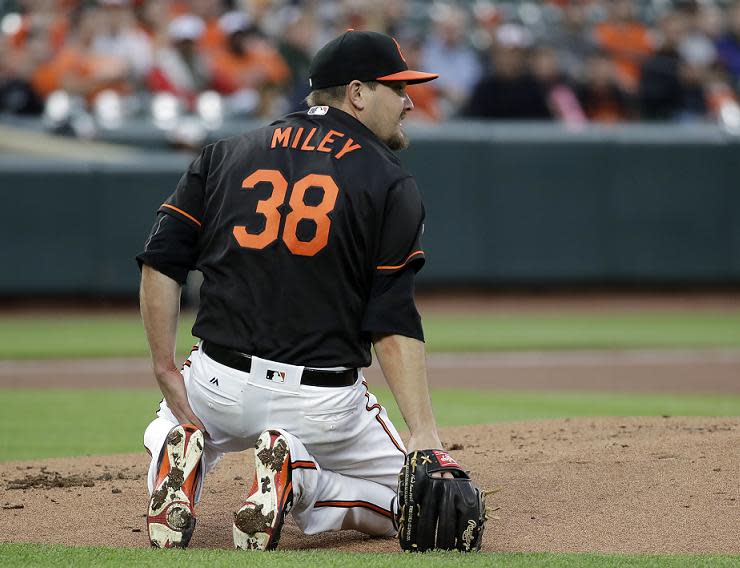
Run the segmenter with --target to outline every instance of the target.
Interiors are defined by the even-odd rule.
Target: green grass
[[[143,451],[143,430],[154,416],[162,396],[157,390],[78,390],[64,389],[24,390],[6,389],[0,391],[3,411],[0,415],[0,461],[72,455],[88,455],[122,453]]]
[[[740,312],[702,312],[681,313],[670,312],[536,315],[532,314],[498,315],[430,315],[424,319],[427,346],[430,351],[463,351],[592,349],[715,347],[740,347]],[[142,324],[138,316],[134,313],[103,316],[3,317],[0,321],[0,359],[147,356],[148,352]],[[190,332],[194,315],[187,313],[182,316],[178,340],[178,353],[187,353],[193,342]]]
[[[142,323],[138,315],[116,314],[108,316],[74,316],[62,315],[55,317],[3,317],[0,321],[0,359],[26,359],[96,357],[122,357],[145,356],[149,353]],[[186,315],[180,325],[178,352],[185,352],[192,343],[189,330],[193,320],[190,315]]]
[[[110,548],[49,546],[26,544],[0,544],[0,566],[27,567],[33,566],[56,568],[84,566],[175,568],[186,566],[272,568],[299,566],[303,568],[411,568],[432,566],[436,568],[480,568],[493,566],[505,568],[558,568],[627,567],[644,568],[655,567],[678,568],[720,568],[738,566],[740,556],[720,555],[622,555],[527,553],[485,553],[463,555],[456,553],[428,553],[423,555],[376,553],[340,553],[329,551],[279,551],[268,553],[249,553],[226,550],[193,549],[185,551],[173,550],[163,551],[144,549],[120,549]]]
[[[659,312],[640,313],[574,314],[558,314],[546,315],[524,314],[480,317],[476,316],[434,315],[424,319],[430,349],[438,351],[473,351],[539,349],[549,350],[566,349],[608,349],[740,346],[740,312],[720,313],[701,312],[691,313]]]
[[[82,390],[52,389],[44,390],[0,389],[0,400],[4,409],[0,416],[0,461],[76,455],[94,455],[142,451],[142,431],[153,417],[162,396],[155,390]],[[435,410],[439,426],[451,426],[563,417],[616,415],[621,416],[740,416],[740,396],[678,395],[640,395],[605,393],[470,391],[440,389],[433,392]],[[383,404],[387,405],[392,421],[401,428],[403,422],[388,389],[373,389]]]

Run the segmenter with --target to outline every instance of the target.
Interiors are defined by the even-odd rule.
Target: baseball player
[[[241,508],[234,514],[233,535],[236,548],[265,550],[276,548],[287,511],[306,535],[348,528],[379,536],[394,535],[395,492],[407,449],[441,448],[428,394],[422,327],[414,300],[414,277],[425,261],[420,241],[425,213],[415,181],[393,153],[409,144],[401,123],[413,106],[405,85],[433,80],[438,75],[409,70],[396,40],[383,34],[350,30],[321,48],[310,67],[309,110],[291,114],[264,128],[206,146],[184,174],[175,191],[161,207],[143,252],[137,258],[142,269],[141,310],[152,354],[154,371],[164,397],[157,416],[144,433],[144,443],[152,457],[148,478],[150,498],[147,521],[150,541],[156,547],[187,547],[195,524],[194,507],[202,491],[204,477],[224,453],[255,447],[256,476]],[[175,337],[181,287],[189,270],[199,269],[204,277],[193,335],[200,339],[180,371],[175,364]],[[371,365],[371,345],[411,433],[408,448],[363,379],[361,368]]]

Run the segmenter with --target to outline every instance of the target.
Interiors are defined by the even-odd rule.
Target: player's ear
[[[352,107],[359,111],[364,110],[367,102],[366,99],[366,94],[367,86],[360,81],[354,79],[347,87],[347,98]]]

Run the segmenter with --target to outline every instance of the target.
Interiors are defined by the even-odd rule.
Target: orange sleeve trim
[[[186,212],[172,205],[166,203],[161,206],[167,208],[168,208],[177,212],[189,219],[195,223],[200,227],[202,226],[202,223],[192,216]]]
[[[377,266],[376,269],[381,270],[393,270],[398,269],[403,267],[413,258],[419,255],[424,255],[424,250],[419,250],[410,254],[407,258],[402,264],[395,266]]]
[[[359,507],[368,509],[385,517],[392,519],[393,515],[390,511],[366,501],[317,501],[314,506],[316,508],[326,507],[349,508]]]
[[[315,463],[311,461],[303,460],[299,460],[297,461],[291,462],[291,469],[318,469]]]

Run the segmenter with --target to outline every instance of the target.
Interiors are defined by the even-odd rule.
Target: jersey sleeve
[[[418,339],[423,341],[424,337],[420,317],[416,307],[414,297],[415,275],[424,264],[424,254],[421,244],[421,236],[423,231],[424,211],[420,195],[413,178],[406,178],[393,186],[388,195],[379,249],[374,265],[374,270],[369,299],[363,316],[362,332],[372,334],[397,334]]]
[[[377,274],[373,281],[369,300],[364,313],[362,323],[362,332],[368,334],[396,334],[414,338],[423,341],[424,337],[421,319],[416,307],[414,299],[415,272],[409,269]]]
[[[211,147],[207,146],[192,162],[181,178],[175,190],[165,202],[159,207],[159,212],[176,217],[198,229],[202,228],[204,213],[204,205],[205,185],[208,169]]]
[[[198,256],[197,243],[200,232],[190,224],[174,216],[159,213],[144,247],[144,251],[136,257],[140,270],[144,263],[183,285],[189,272],[194,269]]]
[[[174,192],[159,208],[156,220],[142,252],[136,258],[140,268],[144,264],[152,267],[183,285],[190,270],[194,270],[198,255],[198,240],[203,221],[205,184],[210,147],[206,147],[190,165],[181,178]]]
[[[411,267],[417,273],[424,264],[424,252],[421,245],[421,238],[423,231],[425,214],[420,194],[413,178],[409,177],[396,183],[389,191],[385,207],[384,218],[379,248],[374,267],[376,274],[388,274]]]

